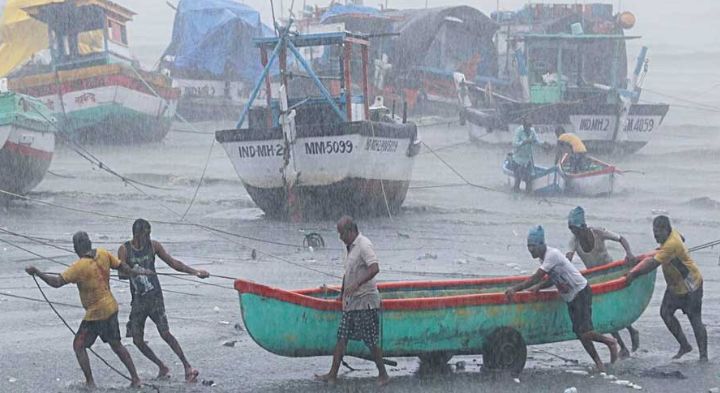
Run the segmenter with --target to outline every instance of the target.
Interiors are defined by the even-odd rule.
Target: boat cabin
[[[126,24],[135,14],[131,11],[119,5],[108,0],[67,0],[63,2],[50,3],[23,8],[30,16],[48,25],[48,35],[52,59],[53,70],[62,70],[121,62],[130,62],[132,59],[129,51]],[[82,44],[91,41],[90,45]]]
[[[278,89],[281,85],[285,87],[288,108],[296,110],[295,124],[299,125],[324,124],[368,120],[370,116],[368,100],[369,89],[368,82],[368,51],[369,43],[366,36],[343,31],[311,34],[292,34],[281,30],[288,28],[281,28],[280,36],[257,38],[253,41],[260,50],[260,57],[264,70],[237,125],[239,129],[247,118],[251,129],[278,127],[280,123],[281,105]],[[336,59],[338,66],[333,68],[334,73],[323,68],[323,76],[318,74],[310,61],[303,56],[304,48],[318,47],[329,53],[337,53]],[[265,90],[266,107],[251,107],[263,86]],[[361,62],[356,63],[351,60],[356,53],[360,54]],[[276,61],[279,65],[279,73],[271,72]]]
[[[526,93],[529,103],[544,104],[588,99],[602,89],[607,91],[627,88],[627,62],[624,41],[639,38],[639,36],[627,36],[620,34],[568,34],[564,33],[552,34],[525,33],[516,35],[510,39],[525,44],[518,54],[527,62],[523,68],[523,60],[518,60],[520,75],[527,75],[528,89]],[[614,100],[617,95],[607,94],[607,100]]]

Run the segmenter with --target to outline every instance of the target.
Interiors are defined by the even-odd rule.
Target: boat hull
[[[565,191],[574,195],[587,196],[599,196],[612,194],[618,186],[618,182],[620,173],[615,167],[592,157],[587,157],[588,165],[593,168],[579,173],[574,173],[567,171],[565,163],[570,157],[566,155],[561,162],[560,167],[565,183]]]
[[[55,133],[48,131],[38,131],[19,127],[15,125],[0,126],[0,136],[7,132],[8,136],[0,150],[0,189],[18,194],[25,194],[39,184],[43,179],[51,163],[55,145]]]
[[[58,127],[77,141],[85,143],[137,143],[158,141],[165,137],[169,130],[176,112],[179,90],[170,87],[168,80],[161,76],[150,73],[136,73],[127,66],[120,64],[112,64],[59,72],[57,76],[53,74],[45,74],[22,77],[10,81],[11,87],[18,91],[38,98],[53,112],[58,120]]]
[[[532,192],[537,195],[553,195],[561,193],[566,190],[565,178],[557,167],[553,167],[547,168],[535,165],[533,173],[531,183]],[[515,176],[511,168],[512,163],[511,163],[510,159],[506,159],[503,164],[503,171],[508,177],[509,183],[514,184]]]
[[[525,104],[520,103],[501,106],[499,110],[485,110],[466,108],[460,116],[467,122],[470,141],[495,144],[511,144],[514,132],[520,125],[521,119],[512,113],[526,113],[540,140],[552,144],[557,144],[555,129],[559,126],[581,138],[590,152],[603,153],[630,153],[638,150],[645,146],[660,127],[670,107],[665,104],[633,104],[623,125],[615,135],[617,106],[606,104],[591,105],[573,104]]]
[[[504,288],[525,278],[523,277],[488,280],[497,288],[488,293],[443,296],[443,291],[472,285],[480,280],[465,280],[446,282],[388,283],[379,285],[383,296],[381,316],[381,344],[384,355],[390,357],[421,356],[436,353],[455,354],[482,354],[488,336],[498,328],[509,327],[519,332],[527,345],[550,343],[576,339],[565,303],[555,291],[544,291],[539,294],[520,293],[515,296],[513,304],[508,302],[503,292]],[[317,298],[317,290],[287,292],[237,279],[235,287],[240,293],[240,302],[245,326],[251,337],[263,348],[278,355],[294,357],[331,355],[335,346],[337,329],[342,315],[339,302]],[[652,296],[655,280],[654,272],[639,278],[628,286],[622,275],[622,262],[618,262],[606,272],[613,279],[596,281],[591,286],[593,293],[593,323],[596,331],[603,333],[615,332],[633,323],[643,313]],[[419,298],[385,298],[394,289],[399,293],[412,290],[413,286],[437,295]],[[370,353],[362,342],[350,341],[346,354],[366,358]]]
[[[236,81],[228,82],[215,80],[175,79],[173,81],[173,85],[181,90],[181,95],[178,102],[177,113],[188,121],[211,121],[238,119],[249,98],[248,86],[242,82]]]
[[[339,214],[372,215],[396,212],[405,198],[419,144],[416,137],[417,129],[413,124],[388,124],[360,121],[350,123],[298,126],[296,142],[291,146],[293,161],[292,169],[297,175],[297,180],[292,188],[293,196],[304,216],[323,217],[335,217]],[[285,163],[285,147],[281,129],[265,130],[231,130],[218,132],[215,137],[224,147],[236,171],[254,202],[269,216],[283,218],[289,215],[289,195],[282,174]]]

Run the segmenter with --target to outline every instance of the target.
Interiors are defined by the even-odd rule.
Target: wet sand
[[[417,158],[412,185],[400,216],[361,219],[360,230],[375,242],[381,262],[380,281],[442,279],[470,274],[513,275],[533,272],[539,265],[528,256],[524,237],[530,225],[544,224],[549,244],[564,249],[570,236],[566,228],[567,212],[578,203],[586,208],[589,224],[603,226],[626,236],[637,253],[655,248],[650,222],[656,213],[667,212],[692,246],[719,238],[720,142],[716,127],[665,125],[646,148],[627,158],[607,158],[622,168],[642,172],[624,175],[620,192],[605,198],[555,198],[544,200],[512,194],[499,168],[506,148],[469,144],[464,127],[440,124],[421,128],[420,136],[430,147],[441,148],[438,153],[472,182],[504,191],[492,192],[466,187],[426,188],[422,187],[461,183],[448,168],[426,151]],[[243,331],[237,295],[230,280],[211,278],[205,281],[222,287],[204,285],[161,276],[170,326],[193,365],[201,371],[200,380],[213,380],[216,386],[184,385],[180,363],[148,322],[146,337],[154,351],[172,367],[173,377],[170,381],[151,381],[158,371],[124,338],[142,377],[165,392],[308,391],[373,391],[376,372],[370,362],[349,358],[349,363],[360,371],[344,372],[336,389],[314,381],[311,375],[328,371],[330,358],[283,358],[264,351]],[[340,244],[332,220],[295,224],[265,219],[246,194],[221,146],[215,145],[205,181],[186,219],[248,236],[299,245],[287,248],[174,225],[153,224],[153,237],[178,259],[216,274],[249,279],[285,288],[301,288],[340,283],[331,275],[342,275]],[[146,196],[85,162],[71,151],[60,149],[50,169],[62,178],[51,174],[29,197],[60,205],[128,217],[176,221],[191,201],[213,136],[172,132],[163,143],[131,148],[92,148],[93,152],[121,174],[168,189],[147,191]],[[81,389],[82,376],[72,351],[72,336],[45,304],[0,295],[0,392],[72,392]],[[449,367],[443,372],[419,373],[416,358],[398,359],[399,366],[388,370],[393,380],[387,391],[467,392],[480,390],[510,392],[561,392],[574,385],[582,392],[621,392],[629,389],[601,379],[567,373],[567,369],[585,370],[592,364],[577,341],[530,347],[528,364],[517,385],[510,377],[497,378],[480,373],[481,356],[454,357],[450,364],[465,361],[465,370]],[[660,273],[652,303],[635,325],[641,332],[641,350],[612,368],[613,375],[640,385],[647,391],[704,391],[719,384],[716,352],[719,326],[718,249],[694,253],[705,278],[704,317],[709,337],[710,364],[700,365],[695,351],[680,361],[670,361],[678,346],[659,318],[659,306],[665,284]],[[71,249],[70,235],[79,228],[89,232],[96,245],[113,251],[130,236],[131,221],[69,211],[29,202],[15,201],[2,214],[2,228],[39,237],[55,245]],[[40,299],[36,286],[22,270],[30,262],[47,271],[61,271],[60,267],[4,244],[0,246],[0,292]],[[91,360],[100,391],[124,391],[125,381],[96,360]],[[65,263],[74,261],[68,252],[3,235],[23,247]],[[128,283],[112,281],[112,289],[119,302],[122,334],[129,310]],[[53,301],[80,305],[75,286],[69,286],[56,290],[43,286]],[[329,248],[311,252],[300,247],[305,231],[321,232]],[[81,309],[61,306],[57,309],[76,328],[84,314]],[[106,345],[99,342],[94,347],[113,364],[122,367]],[[277,255],[330,275],[319,274],[262,253]],[[213,131],[229,124],[198,124],[200,131]],[[578,366],[538,350],[546,351],[579,361]],[[688,322],[679,316],[687,335],[695,343]],[[620,247],[612,247],[613,256],[622,257]],[[250,257],[253,247],[260,252],[256,261]],[[607,349],[599,348],[602,358],[608,359]],[[226,341],[237,341],[233,347],[223,345]],[[675,378],[677,370],[688,379]],[[178,131],[189,127],[176,124]]]

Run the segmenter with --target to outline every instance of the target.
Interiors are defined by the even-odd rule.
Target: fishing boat
[[[263,67],[256,59],[256,49],[253,44],[252,38],[271,35],[273,30],[261,23],[260,12],[236,0],[181,0],[177,7],[173,27],[172,40],[161,59],[160,68],[169,70],[173,79],[173,85],[181,90],[177,111],[183,118],[193,121],[229,119],[237,119],[247,102],[254,82],[259,76]]]
[[[626,42],[641,37],[625,35],[624,30],[633,27],[635,16],[627,11],[614,16],[611,4],[529,4],[519,12],[497,12],[492,17],[501,25],[497,32],[499,71],[497,80],[480,83],[468,81],[460,74],[455,74],[461,105],[461,123],[468,123],[470,140],[489,143],[510,143],[515,129],[526,119],[531,122],[541,141],[556,144],[555,129],[560,126],[582,138],[590,152],[627,153],[637,151],[647,144],[661,125],[669,109],[667,104],[639,103],[642,86],[648,70],[647,47],[642,48],[628,81]]]
[[[369,88],[367,80],[368,42],[365,36],[346,32],[307,34],[290,34],[291,23],[276,37],[255,38],[255,43],[260,49],[264,69],[234,130],[216,131],[216,140],[222,145],[251,198],[270,217],[299,220],[305,217],[336,217],[341,214],[367,215],[392,214],[398,211],[407,193],[415,157],[420,147],[415,124],[406,121],[406,113],[400,118],[382,104],[381,99],[371,107],[368,100]],[[299,51],[317,45],[338,54],[335,72],[318,75]],[[280,77],[277,83],[271,81],[270,70],[275,61],[279,61]],[[264,106],[252,106],[263,85],[266,91]],[[361,54],[361,61],[352,61],[355,53]],[[331,85],[336,85],[338,94],[333,95]]]
[[[133,12],[108,0],[68,0],[63,2],[47,2],[24,7],[23,11],[35,19],[47,25],[51,56],[50,64],[43,66],[22,67],[9,75],[9,86],[12,91],[37,97],[56,114],[58,125],[65,135],[79,142],[108,143],[135,143],[161,140],[168,132],[175,113],[179,90],[172,88],[170,78],[160,73],[139,70],[130,53],[126,25],[132,18]],[[79,44],[94,36],[101,37],[97,46],[83,47]]]
[[[454,73],[461,72],[471,81],[482,81],[497,74],[497,58],[493,37],[498,25],[480,10],[466,5],[403,10],[381,9],[366,6],[333,4],[318,19],[322,25],[342,24],[346,30],[369,35],[371,43],[371,82],[374,93],[385,96],[386,101],[408,102],[409,111],[415,115],[457,115],[457,104],[458,98],[453,77]]]
[[[385,357],[417,357],[437,364],[447,362],[453,355],[482,354],[484,366],[493,369],[504,369],[519,373],[525,365],[528,345],[543,344],[576,339],[565,303],[554,289],[537,293],[519,292],[510,303],[504,293],[505,288],[523,281],[527,276],[467,280],[382,283],[378,285],[382,299],[380,343]],[[322,288],[291,291],[271,287],[240,279],[235,281],[235,287],[239,294],[242,317],[250,337],[264,349],[278,355],[291,357],[330,356],[334,350],[337,329],[341,319],[341,303],[336,300],[338,288]],[[631,324],[639,318],[650,302],[655,284],[655,272],[642,276],[628,285],[623,275],[629,269],[623,260],[584,271],[593,292],[593,324],[596,331],[603,333],[614,332]],[[351,341],[347,348],[347,355],[369,359],[369,351],[362,342]]]
[[[565,181],[565,191],[574,195],[589,196],[609,195],[613,193],[617,186],[618,177],[623,173],[614,166],[591,156],[587,156],[582,166],[578,171],[570,162],[570,155],[565,155],[561,160],[558,167],[562,176]]]
[[[41,101],[32,97],[7,91],[7,83],[6,79],[0,79],[0,189],[15,194],[25,194],[40,183],[44,177],[50,165],[53,156],[55,145],[55,132],[52,114]]]
[[[560,170],[558,166],[545,167],[534,164],[531,179],[531,186],[532,192],[536,195],[555,195],[561,193],[565,190],[565,178]],[[512,155],[510,152],[503,163],[503,171],[508,177],[510,182],[513,183],[515,178],[513,167],[514,163],[512,159]]]

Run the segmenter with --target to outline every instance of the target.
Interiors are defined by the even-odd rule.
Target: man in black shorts
[[[77,283],[82,305],[87,311],[77,331],[73,342],[73,346],[77,359],[86,379],[87,387],[94,388],[95,384],[87,351],[94,343],[99,335],[103,342],[107,343],[126,367],[130,374],[132,387],[140,387],[141,383],[132,360],[128,351],[121,343],[121,337],[118,324],[118,305],[111,292],[109,284],[110,269],[117,269],[131,276],[144,271],[132,272],[127,265],[102,248],[92,249],[92,244],[86,232],[77,232],[73,237],[74,250],[80,258],[69,267],[61,274],[53,274],[43,273],[33,266],[26,267],[26,273],[40,278],[55,289],[70,283]]]
[[[130,283],[132,298],[127,336],[131,336],[134,343],[143,354],[159,367],[158,378],[164,378],[168,376],[170,370],[154,353],[144,340],[144,332],[145,322],[148,317],[154,322],[161,337],[171,348],[179,358],[184,368],[186,382],[195,382],[199,373],[188,362],[178,342],[170,332],[165,310],[163,296],[159,280],[156,274],[140,275],[130,278]],[[132,225],[133,239],[120,246],[118,253],[120,260],[126,263],[133,269],[142,269],[155,273],[155,259],[156,255],[176,271],[187,273],[202,278],[206,278],[210,275],[207,271],[194,269],[169,255],[160,243],[150,239],[151,228],[149,222],[143,219],[138,219]]]
[[[702,320],[703,279],[696,264],[689,255],[681,234],[672,228],[669,218],[661,215],[656,217],[653,222],[653,231],[656,241],[660,244],[660,248],[654,256],[643,261],[634,269],[627,273],[626,277],[629,283],[639,276],[648,273],[661,266],[667,286],[662,302],[660,311],[663,321],[680,345],[679,351],[672,359],[678,359],[688,352],[692,351],[692,347],[689,343],[678,320],[674,315],[677,310],[682,310],[687,316],[691,324],[699,350],[699,358],[701,362],[708,362],[707,343],[707,332]]]
[[[362,340],[370,350],[379,372],[378,385],[385,385],[390,381],[384,365],[379,340],[379,309],[381,305],[380,295],[374,278],[379,272],[378,258],[369,239],[359,233],[357,226],[349,216],[344,216],[337,222],[337,230],[341,239],[346,246],[347,252],[345,256],[345,271],[340,299],[342,303],[342,318],[337,334],[337,340],[330,372],[324,375],[316,375],[317,379],[331,383],[335,383],[346,347],[349,340]]]

